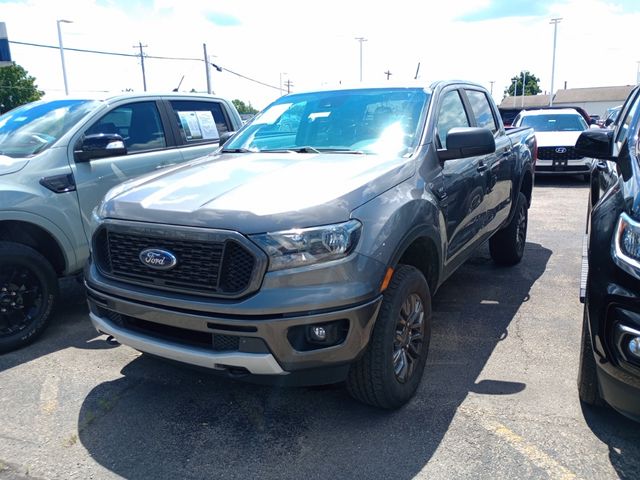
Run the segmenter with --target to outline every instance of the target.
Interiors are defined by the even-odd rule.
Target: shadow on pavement
[[[142,356],[125,366],[119,379],[98,385],[85,399],[78,418],[78,437],[93,459],[116,474],[130,479],[221,478],[413,478],[428,462],[440,444],[458,408],[470,392],[497,395],[515,394],[526,388],[525,383],[477,379],[497,344],[509,335],[509,326],[520,306],[529,299],[531,287],[543,273],[552,252],[538,244],[528,243],[523,262],[514,268],[500,268],[493,265],[485,249],[461,268],[440,290],[434,300],[433,336],[426,372],[415,399],[399,411],[387,412],[364,406],[351,399],[342,388],[285,389],[251,385],[219,378]]]
[[[535,187],[550,187],[573,188],[588,188],[590,182],[586,181],[583,175],[535,175]]]
[[[97,349],[112,348],[104,341],[91,341],[99,336],[89,320],[87,304],[84,287],[73,278],[65,278],[60,281],[60,300],[46,330],[30,345],[8,353],[0,355],[0,372],[60,350],[71,347],[83,349]]]
[[[640,457],[640,425],[618,413],[609,407],[593,407],[581,404],[584,417],[588,426],[599,439],[609,447],[609,459],[619,478],[623,480],[640,479],[640,465],[638,461]]]

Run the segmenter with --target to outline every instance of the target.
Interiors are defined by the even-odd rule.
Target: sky
[[[640,20],[640,0],[452,0],[435,2],[359,0],[324,0],[320,2],[279,0],[0,0],[0,22],[5,22],[10,41],[58,46],[57,19],[73,21],[60,24],[64,47],[130,54],[139,53],[138,44],[143,43],[145,55],[204,59],[203,44],[207,46],[210,61],[224,69],[220,72],[211,68],[211,85],[215,94],[232,99],[239,98],[260,110],[280,95],[285,82],[290,81],[292,92],[359,84],[360,71],[360,49],[362,45],[362,77],[367,84],[385,83],[389,72],[395,82],[412,81],[418,70],[418,79],[426,83],[441,79],[466,79],[486,86],[499,103],[513,76],[526,69],[540,78],[540,88],[548,93],[551,83],[554,26],[549,23],[552,18],[562,18],[557,29],[554,89],[571,88],[636,84],[640,58],[636,33]],[[99,97],[128,90],[143,91],[141,64],[138,57],[100,55],[64,50],[68,83],[71,96]],[[145,59],[147,91],[167,93],[180,85],[180,91],[207,91],[204,61]],[[59,49],[10,44],[12,59],[34,76],[47,98],[65,96]],[[268,85],[267,86],[233,75],[227,69]],[[362,44],[355,37],[367,39]]]

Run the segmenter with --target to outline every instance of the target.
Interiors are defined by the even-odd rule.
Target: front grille
[[[218,296],[232,296],[240,294],[248,288],[257,270],[257,261],[252,252],[234,240],[212,241],[133,234],[119,231],[113,231],[104,227],[94,236],[94,254],[97,266],[104,275],[120,280],[140,284],[145,284],[167,290]],[[141,262],[139,256],[142,251],[149,248],[160,249],[173,253],[177,260],[176,266],[168,270],[152,269]]]
[[[559,147],[556,146],[552,147],[538,147],[538,160],[567,160],[580,159],[584,157],[576,153],[574,147]],[[564,153],[563,151],[559,152],[555,149],[565,149]]]

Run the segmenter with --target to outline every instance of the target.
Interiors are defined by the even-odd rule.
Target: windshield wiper
[[[274,153],[285,153],[289,152],[298,153],[320,153],[320,150],[310,146],[304,146],[302,147],[281,148],[275,149],[266,149],[260,150],[261,152]]]
[[[319,149],[320,152],[335,153],[357,154],[363,154],[366,153],[360,150],[355,150],[344,148],[323,148]]]
[[[222,148],[221,153],[254,153],[260,151],[258,150],[252,150],[245,148],[234,148],[232,149],[223,149]]]

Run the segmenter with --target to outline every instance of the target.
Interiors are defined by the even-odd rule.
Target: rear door
[[[469,108],[473,116],[475,126],[490,129],[494,136],[496,149],[494,153],[480,157],[478,167],[485,193],[483,200],[483,217],[481,221],[480,234],[484,236],[494,232],[508,217],[512,195],[515,160],[515,154],[511,146],[511,142],[503,130],[499,126],[496,113],[492,107],[486,92],[480,89],[464,88]]]
[[[173,119],[172,123],[184,160],[192,160],[210,153],[218,148],[221,134],[234,131],[234,123],[230,116],[225,104],[219,100],[194,98],[195,99],[170,99],[165,102],[168,113]]]
[[[119,134],[124,140],[127,151],[127,155],[92,160],[85,162],[72,161],[71,164],[75,180],[85,232],[89,233],[90,216],[93,209],[109,189],[124,181],[182,161],[183,157],[178,149],[167,118],[162,115],[159,101],[154,99],[139,101],[124,101],[114,106],[76,136],[70,146],[70,155],[73,159],[73,147],[84,135],[104,133]]]

